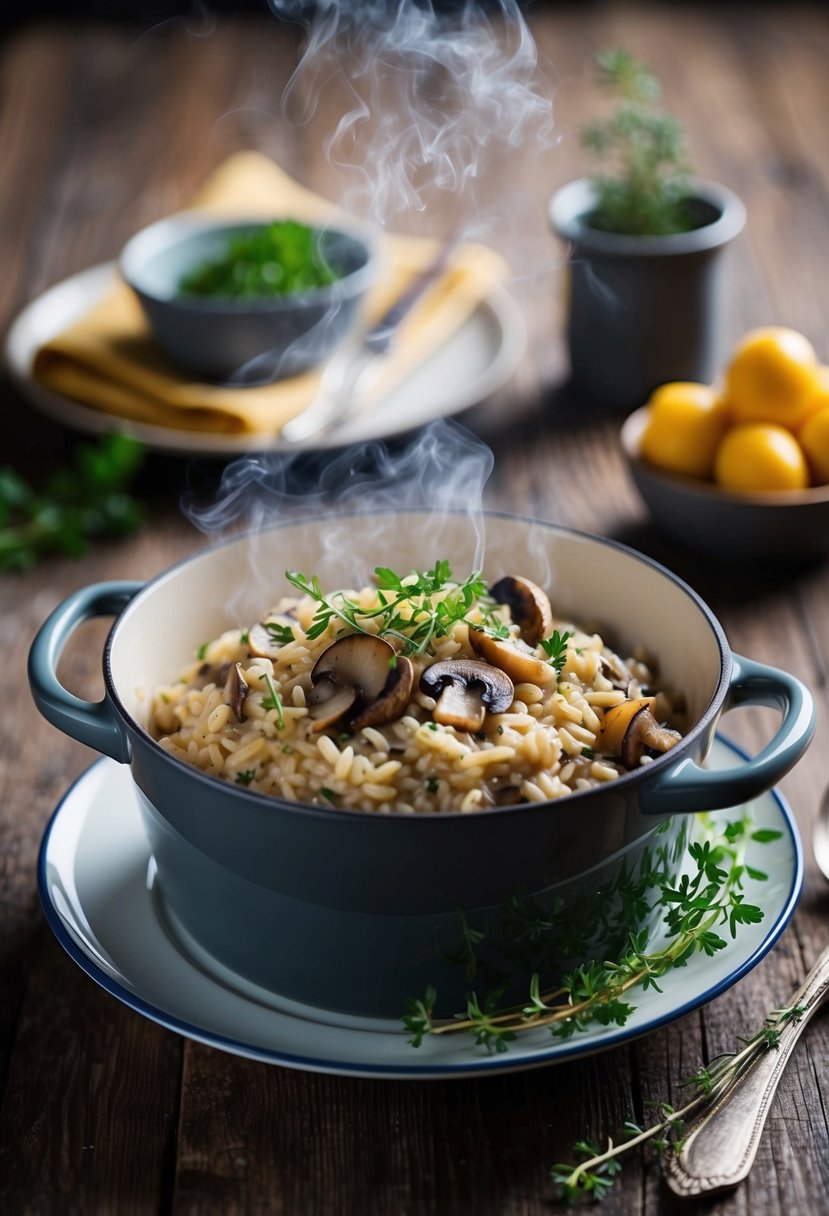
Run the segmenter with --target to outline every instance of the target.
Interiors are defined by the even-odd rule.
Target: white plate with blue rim
[[[38,348],[77,321],[117,282],[114,263],[106,263],[80,272],[48,289],[24,308],[9,329],[5,346],[5,364],[20,393],[40,412],[76,430],[94,435],[118,430],[156,450],[169,453],[225,458],[253,451],[293,452],[305,448],[319,448],[399,436],[439,418],[453,415],[486,399],[504,384],[520,362],[526,346],[526,324],[518,305],[504,288],[496,287],[457,330],[453,331],[394,388],[333,431],[301,443],[285,443],[278,435],[228,434],[173,428],[122,418],[50,391],[35,380],[31,371]]]
[[[776,943],[793,913],[803,881],[802,849],[791,811],[775,790],[748,803],[748,813],[767,841],[750,841],[746,863],[767,876],[745,878],[745,900],[764,909],[761,923],[739,925],[735,939],[722,929],[729,943],[712,957],[698,953],[660,979],[661,992],[634,990],[625,997],[636,1008],[624,1026],[593,1027],[568,1039],[556,1039],[544,1027],[523,1031],[504,1054],[490,1053],[462,1033],[426,1038],[417,1050],[400,1022],[351,1017],[290,1002],[223,972],[218,964],[187,949],[166,928],[155,891],[155,868],[143,831],[129,769],[105,758],[97,761],[74,784],[58,806],[46,830],[40,852],[38,875],[40,897],[49,926],[72,959],[107,992],[139,1013],[181,1035],[240,1056],[303,1070],[374,1078],[445,1079],[516,1071],[563,1061],[619,1045],[673,1021],[720,995],[748,973]],[[727,768],[739,750],[718,737],[709,758],[709,767]],[[714,812],[716,820],[731,822],[735,811]]]

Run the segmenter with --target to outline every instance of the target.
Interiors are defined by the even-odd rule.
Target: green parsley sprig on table
[[[103,437],[95,446],[85,445],[75,450],[72,466],[55,474],[38,490],[9,466],[0,468],[0,572],[24,571],[51,552],[76,557],[83,555],[94,538],[125,536],[135,531],[144,520],[141,506],[125,492],[143,460],[143,446],[126,436],[113,434]]]

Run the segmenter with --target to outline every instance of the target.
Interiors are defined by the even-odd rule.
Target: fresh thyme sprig
[[[276,688],[272,678],[267,672],[262,672],[263,678],[268,688],[268,695],[261,700],[261,707],[267,710],[273,709],[276,710],[277,720],[277,727],[281,730],[285,728],[285,723],[282,700],[280,694]]]
[[[728,944],[716,930],[725,924],[734,938],[740,925],[762,921],[762,908],[745,902],[743,880],[748,873],[757,878],[761,872],[746,866],[744,854],[749,840],[764,844],[779,838],[780,833],[770,829],[752,830],[754,825],[748,816],[724,825],[703,814],[697,818],[703,839],[690,842],[687,853],[694,869],[677,879],[661,877],[654,907],[663,909],[664,940],[651,946],[648,928],[630,933],[627,947],[615,961],[589,961],[565,976],[555,988],[542,992],[538,975],[531,977],[529,1003],[498,1010],[490,999],[482,1003],[474,994],[469,997],[466,1010],[451,1020],[439,1020],[433,1015],[438,995],[432,987],[422,1000],[408,1000],[402,1022],[418,1047],[426,1036],[471,1033],[477,1043],[502,1053],[518,1034],[545,1026],[554,1037],[567,1039],[596,1025],[625,1024],[635,1009],[624,997],[634,989],[661,991],[659,979],[671,969],[685,965],[694,952],[712,956]]]
[[[317,608],[306,635],[310,641],[320,636],[337,620],[352,631],[377,634],[400,643],[403,653],[408,655],[430,653],[435,638],[446,635],[456,621],[462,620],[481,601],[487,599],[487,588],[479,572],[472,572],[462,583],[453,582],[449,563],[442,558],[429,570],[402,576],[383,566],[374,570],[379,604],[371,609],[363,607],[342,590],[324,594],[316,575],[310,578],[300,572],[286,571],[286,579],[297,589],[317,602]]]
[[[803,1005],[795,1005],[771,1011],[760,1030],[749,1039],[741,1050],[719,1057],[682,1082],[683,1087],[693,1089],[694,1097],[677,1109],[665,1101],[657,1107],[660,1118],[646,1130],[632,1120],[626,1121],[621,1132],[625,1142],[616,1143],[609,1136],[604,1151],[592,1141],[576,1141],[573,1152],[586,1158],[579,1163],[556,1163],[550,1172],[560,1197],[570,1202],[585,1198],[600,1199],[607,1194],[621,1168],[619,1157],[650,1141],[660,1153],[681,1151],[685,1121],[688,1116],[716,1103],[762,1053],[778,1046],[783,1028],[790,1022],[799,1020],[804,1011]]]

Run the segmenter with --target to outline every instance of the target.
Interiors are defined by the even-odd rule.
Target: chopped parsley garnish
[[[334,791],[327,787],[321,787],[319,792],[321,796],[331,802],[335,802],[339,795]]]
[[[439,785],[438,778],[434,776],[430,776],[425,779],[424,784],[429,793],[433,794],[437,792]]]
[[[247,298],[282,296],[325,286],[342,277],[342,271],[327,260],[320,233],[307,225],[294,220],[279,220],[272,223],[255,225],[230,236],[216,255],[185,274],[178,284],[178,294],[218,298]]]
[[[596,753],[592,748],[585,746],[582,750],[582,756],[591,759],[595,758]]]
[[[569,631],[560,632],[555,629],[549,639],[543,639],[539,644],[544,652],[551,667],[560,675],[567,658],[567,644],[572,635]]]
[[[205,642],[198,647],[197,653],[197,657],[199,661],[204,661],[207,653],[209,643]]]
[[[249,630],[242,630],[240,633],[240,644],[245,645],[249,642]]]
[[[369,609],[363,607],[343,591],[324,593],[316,576],[310,578],[298,572],[286,571],[286,577],[293,587],[317,601],[318,606],[305,636],[310,640],[320,637],[335,620],[358,632],[376,634],[399,642],[405,655],[433,653],[435,639],[447,635],[454,623],[463,619],[487,594],[486,585],[478,572],[474,572],[461,583],[454,582],[448,561],[441,559],[429,570],[402,576],[386,567],[376,567],[375,574],[379,606]],[[366,627],[368,622],[377,623],[370,629]]]
[[[274,621],[266,621],[262,623],[271,640],[278,644],[284,645],[293,640],[294,636],[291,626]]]
[[[248,770],[240,771],[235,778],[236,783],[247,787],[253,780],[255,776],[255,769],[250,769]]]

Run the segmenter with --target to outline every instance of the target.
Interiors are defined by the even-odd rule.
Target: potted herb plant
[[[718,341],[721,333],[722,250],[741,230],[745,222],[745,207],[729,189],[691,177],[687,163],[684,131],[678,119],[661,106],[659,81],[624,48],[602,53],[597,59],[601,85],[617,97],[616,110],[584,126],[582,144],[601,161],[602,170],[593,176],[569,183],[552,196],[549,215],[555,233],[568,244],[570,277],[568,335],[573,392],[608,409],[632,409],[642,404],[656,385],[671,380],[711,381],[719,361]]]

